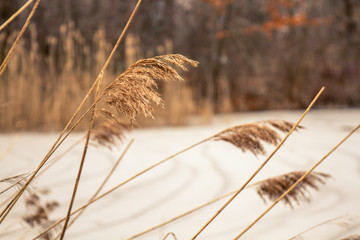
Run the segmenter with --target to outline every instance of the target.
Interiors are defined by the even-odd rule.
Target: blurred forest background
[[[152,124],[185,124],[188,116],[198,115],[208,117],[215,113],[276,109],[293,109],[304,108],[323,85],[327,89],[317,104],[328,107],[360,107],[360,1],[354,0],[144,0],[126,36],[105,76],[108,82],[112,80],[138,59],[169,53],[179,53],[200,62],[200,67],[183,74],[187,83],[160,83],[159,90],[165,101],[165,110],[160,110]],[[0,80],[0,131],[21,130],[59,130],[65,125],[94,81],[135,5],[136,0],[42,0],[27,30]],[[2,63],[31,9],[31,7],[0,32],[0,58]],[[0,0],[0,25],[24,4],[25,0]]]

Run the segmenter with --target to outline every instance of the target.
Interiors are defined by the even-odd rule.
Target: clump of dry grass
[[[153,117],[154,110],[151,104],[153,103],[159,106],[163,106],[163,102],[160,96],[156,91],[157,85],[156,81],[159,80],[167,81],[174,80],[183,81],[183,79],[178,73],[174,67],[187,71],[186,64],[196,67],[199,63],[178,54],[169,54],[146,59],[142,59],[133,64],[110,85],[106,90],[105,95],[106,101],[109,106],[113,107],[121,114],[123,114],[129,117],[130,121],[135,121],[137,113],[141,113],[146,117]]]
[[[257,187],[257,192],[260,197],[266,202],[266,198],[271,201],[275,201],[277,199],[293,185],[305,172],[301,171],[295,171],[283,175],[272,178],[266,179],[266,181],[262,181]],[[320,172],[313,172],[306,177],[295,189],[285,196],[282,200],[284,204],[293,207],[293,202],[300,203],[300,200],[304,200],[310,202],[310,195],[306,193],[308,193],[308,189],[311,188],[319,191],[318,183],[325,184],[325,180],[331,177],[331,175]]]
[[[186,65],[197,66],[198,62],[189,59],[181,55],[171,54],[140,60],[132,65],[109,86],[101,96],[111,108],[115,108],[117,112],[128,117],[131,123],[135,122],[137,114],[142,114],[146,117],[153,117],[154,110],[152,104],[163,106],[163,102],[156,90],[158,80],[172,80],[183,81],[182,77],[178,73],[176,69],[187,70]],[[88,133],[77,177],[68,211],[60,238],[63,239],[71,215],[82,210],[87,206],[146,172],[167,161],[175,156],[209,140],[220,140],[229,142],[244,151],[249,151],[255,155],[264,154],[265,150],[263,143],[279,146],[250,178],[218,212],[218,214],[238,195],[269,160],[291,133],[298,125],[304,114],[296,124],[284,121],[265,121],[242,125],[227,129],[209,138],[203,140],[149,167],[101,195],[96,197],[100,189],[93,196],[87,204],[72,213],[71,212],[81,174],[91,130],[95,109],[91,117]],[[318,189],[317,183],[323,183],[330,175],[319,173],[311,173],[312,169],[308,172],[294,172],[266,180],[259,185],[258,193],[265,201],[266,197],[277,202],[283,200],[292,207],[291,201],[297,202],[301,199],[310,200],[306,193],[308,188]],[[129,125],[123,124],[107,110],[101,110],[106,115],[111,118],[93,131],[93,139],[100,145],[110,148],[118,141],[123,139],[124,130],[130,130]],[[57,201],[42,202],[38,194],[32,194],[26,201],[26,206],[33,209],[34,213],[24,216],[23,219],[30,227],[49,225],[49,215],[58,205]],[[21,188],[17,196],[13,199],[2,213],[0,224],[10,211],[25,189],[52,154],[65,138],[58,143],[68,126],[67,126],[55,144],[31,177]],[[194,239],[218,215],[216,215],[192,238]],[[96,99],[89,111],[96,108],[100,79],[98,85]],[[45,239],[52,239],[50,231],[40,236]],[[282,141],[278,132],[289,133]],[[168,233],[164,239],[171,236],[176,239],[175,233]],[[103,70],[107,67],[107,62],[100,74],[102,79]],[[355,238],[351,237],[345,239],[357,239],[357,234]],[[69,120],[69,125],[73,120]]]
[[[359,124],[350,132],[327,153],[308,170],[293,184],[279,197],[261,214],[247,227],[234,239],[238,239],[242,236],[255,224],[266,214],[279,202],[289,194],[304,180],[312,173],[315,168],[319,165],[329,156],[342,144],[354,133],[360,128],[360,124]]]
[[[187,211],[177,216],[163,222],[159,224],[130,237],[128,240],[136,238],[168,224],[180,219],[208,206],[221,200],[229,196],[233,195],[236,191],[233,191],[216,198],[197,207]],[[247,186],[248,188],[252,187],[256,188],[260,188],[265,185],[266,187],[272,184],[275,180],[275,185],[280,184],[278,185],[283,185],[282,182],[287,181],[288,181],[288,178],[292,179],[295,172],[291,172],[286,174],[271,178],[268,178]],[[326,176],[325,178],[330,175],[322,173],[312,173],[314,174],[310,174],[311,178],[319,178],[319,176],[317,175]],[[261,192],[260,197],[264,199],[265,196]],[[270,186],[269,191],[273,191]],[[291,204],[292,199],[289,199],[289,200]],[[288,189],[285,189],[282,193],[286,191]],[[320,180],[323,181],[323,180],[320,176]]]
[[[281,137],[276,130],[286,133],[290,131],[295,124],[285,121],[270,121],[262,121],[236,126],[225,130],[216,135],[213,139],[215,140],[219,140],[228,142],[239,148],[244,152],[249,151],[255,155],[262,155],[266,153],[264,147],[263,142],[273,145],[277,145],[281,141]],[[297,129],[304,128],[297,125]]]

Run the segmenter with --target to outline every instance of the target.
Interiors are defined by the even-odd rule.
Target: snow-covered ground
[[[255,157],[238,149],[228,143],[211,141],[200,145],[174,158],[132,181],[90,206],[74,225],[69,228],[65,239],[126,239],[144,230],[224,194],[239,188],[244,182],[260,165],[267,156]],[[119,148],[113,151],[90,146],[74,208],[76,209],[87,201],[100,184],[131,138],[136,139],[103,191],[103,192],[120,183],[154,163],[228,127],[260,120],[278,119],[296,122],[302,111],[267,111],[263,112],[234,114],[216,117],[210,124],[195,126],[172,128],[152,128],[135,130]],[[360,216],[360,132],[357,132],[315,170],[333,175],[325,185],[321,185],[318,192],[311,189],[312,203],[302,202],[293,209],[280,203],[276,206],[245,234],[242,239],[288,239],[309,228],[327,220],[348,214]],[[346,110],[312,110],[300,124],[307,128],[293,134],[252,182],[297,170],[306,170],[319,160],[349,132],[360,123],[360,109],[348,109]],[[39,193],[43,202],[57,200],[61,206],[50,214],[50,220],[54,220],[65,215],[83,149],[80,143],[45,172],[39,176],[31,187],[31,191]],[[239,195],[197,239],[214,240],[233,239],[253,220],[266,209],[269,203],[265,204],[252,188],[248,188]],[[2,179],[33,170],[42,159],[56,138],[58,134],[20,133],[16,142],[7,154],[0,159],[0,179]],[[169,232],[173,232],[179,240],[190,239],[223,204],[228,197],[214,204],[138,238],[160,240]],[[37,234],[21,218],[31,210],[25,207],[23,199],[30,196],[32,192],[27,192],[0,227],[0,239],[30,239]],[[346,227],[331,223],[317,228],[303,235],[304,239],[340,239],[355,233],[360,235],[360,221],[355,219]],[[17,134],[0,134],[0,154],[6,149]],[[55,155],[59,155],[83,135],[78,133],[70,136]],[[0,195],[0,205],[8,197],[9,193]],[[268,154],[274,147],[268,146]],[[3,182],[0,191],[7,186]],[[166,239],[174,239],[171,235]]]

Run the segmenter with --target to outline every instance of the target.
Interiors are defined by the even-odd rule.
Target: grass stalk
[[[290,240],[302,239],[302,235],[306,233],[311,231],[312,230],[324,225],[331,223],[336,223],[334,222],[349,218],[354,217],[349,215],[343,215],[345,216],[341,216],[327,220],[311,227],[305,230],[300,233],[289,239]],[[344,225],[346,226],[345,223]],[[339,225],[340,227],[340,224]]]
[[[170,236],[172,236],[174,240],[178,240],[177,239],[176,235],[172,232],[168,232],[170,233],[167,233],[163,239],[164,240],[165,240]]]
[[[242,236],[256,223],[267,213],[280,201],[289,193],[305,178],[320,164],[330,155],[343,143],[360,127],[360,123],[346,136],[334,147],[322,158],[315,164],[301,177],[285,192],[275,201],[258,217],[245,229],[236,237],[233,239],[237,240]]]
[[[8,19],[0,26],[0,32],[11,22],[21,13],[34,1],[32,0],[28,0],[23,6]]]
[[[121,155],[113,166],[112,168],[106,177],[96,191],[91,197],[89,201],[93,200],[98,195],[110,178],[118,166],[120,162],[123,158],[132,144],[134,140],[135,139],[131,139],[131,141],[129,142],[124,150]],[[76,221],[85,210],[87,208],[84,208],[75,216],[73,218],[69,223],[67,227],[68,228]],[[48,229],[45,231],[41,233],[43,234],[49,230],[51,229]],[[57,239],[61,236],[59,235],[54,238],[55,239]]]
[[[83,152],[81,159],[79,168],[78,173],[76,178],[72,195],[69,205],[64,225],[60,236],[60,240],[62,240],[64,237],[70,217],[71,212],[73,204],[75,200],[76,195],[82,172],[83,166],[84,165],[88,147],[89,142],[92,128],[93,126],[96,108],[96,104],[95,104],[92,109],[93,109],[91,115],[87,133],[86,136]],[[101,71],[98,77],[96,93],[95,98],[95,103],[99,99],[99,95],[100,87],[103,77],[103,72]]]
[[[64,135],[66,131],[74,120],[77,115],[78,114],[88,98],[93,91],[96,85],[99,80],[99,77],[97,77],[96,81],[95,81],[85,97],[63,130],[60,135],[44,158],[35,171],[32,175],[24,185],[19,191],[18,193],[11,201],[1,213],[0,216],[0,224],[2,223],[17,201],[30,183],[35,177],[38,172],[50,157],[60,145],[72,131],[83,118],[85,115],[76,122],[71,130],[69,130],[68,134]],[[138,1],[127,23],[119,37],[116,43],[104,65],[100,72],[99,76],[104,73],[108,65],[119,45],[125,35],[125,33],[129,27],[132,20],[142,1],[143,0],[138,0]],[[91,106],[87,112],[92,108]]]
[[[175,221],[179,219],[189,215],[210,205],[221,200],[234,194],[238,191],[236,190],[235,190],[213,199],[212,200],[198,206],[179,215],[163,222],[159,224],[141,232],[128,238],[127,240],[131,240],[139,237],[157,229]],[[267,180],[262,180],[260,181],[259,181],[250,185],[246,186],[246,188],[249,188],[257,185]]]
[[[19,138],[19,134],[17,134],[11,141],[9,145],[6,148],[0,155],[0,162],[4,157],[13,147]]]
[[[141,236],[150,232],[166,225],[186,216],[191,214],[212,204],[232,195],[236,193],[237,190],[230,192],[219,197],[212,199],[212,200],[202,204],[177,216],[163,222],[139,233],[127,239],[127,240],[131,240]],[[291,174],[294,172],[290,172],[290,173],[278,176],[274,178],[269,178],[261,180],[246,186],[246,189],[253,187],[260,186],[269,181],[278,186],[281,184],[286,185],[288,180],[285,178],[289,178],[292,179],[294,175]],[[309,186],[309,182],[302,184],[302,187],[298,189],[299,192],[301,188],[306,188],[305,187],[305,186]],[[315,181],[308,180],[313,184],[315,184]],[[258,196],[262,197],[262,194],[258,192]],[[278,180],[275,183],[274,180]],[[284,193],[286,190],[288,189],[284,189]],[[316,175],[312,175],[313,177]],[[300,177],[303,175],[299,176]]]
[[[31,173],[29,174],[31,175],[28,180],[27,180],[19,191],[12,199],[4,209],[1,214],[0,224],[1,224],[13,207],[17,201],[21,196],[28,186],[38,173],[40,170],[46,163],[49,158],[62,143],[69,134],[73,131],[75,127],[80,121],[77,121],[77,124],[72,127],[72,128],[58,144],[53,145],[51,149],[43,160],[37,168]],[[24,179],[28,177],[30,175],[27,175]],[[60,140],[60,137],[57,139]],[[84,114],[83,117],[85,116]]]
[[[34,5],[30,13],[16,39],[5,58],[0,67],[0,76],[2,75],[7,65],[10,60],[14,50],[20,39],[29,25],[30,21],[34,14],[40,2],[40,0],[37,0]]]
[[[67,149],[59,155],[55,157],[49,161],[45,164],[46,167],[41,169],[37,176],[39,176],[45,172],[48,169],[55,163],[69,152],[83,140],[84,139],[80,139],[73,144]],[[30,173],[26,173],[18,175],[19,176],[23,175],[24,177],[15,182],[5,189],[3,190],[1,190],[0,195],[17,185],[19,184],[26,179],[32,174],[35,172],[28,172]],[[0,204],[1,207],[3,205],[1,204]],[[5,202],[7,202],[6,200]]]
[[[64,237],[70,217],[71,212],[73,204],[74,203],[77,191],[81,176],[83,167],[84,165],[88,147],[91,131],[93,125],[94,119],[94,115],[96,107],[95,105],[94,107],[91,116],[89,125],[83,150],[83,151],[77,176],[75,182],[72,194],[64,224],[60,237],[60,240],[62,240]],[[98,85],[101,84],[99,80]]]
[[[63,228],[60,236],[60,240],[62,240],[64,237],[70,217],[71,212],[72,208],[76,195],[77,190],[80,180],[82,171],[86,156],[90,137],[93,124],[95,115],[96,108],[96,104],[100,98],[100,88],[101,82],[103,78],[103,71],[101,71],[98,77],[99,80],[97,84],[96,94],[95,99],[95,103],[92,109],[93,109],[91,115],[85,143],[83,152],[78,172],[75,182],[75,183],[72,195],[68,209],[67,214]],[[139,0],[139,1],[134,10],[133,13],[129,19],[126,26],[123,31],[121,35],[123,37],[125,33],[134,16],[137,9],[141,1],[142,0]],[[109,61],[105,61],[107,62],[103,65],[106,66],[109,64]]]
[[[305,116],[307,114],[325,89],[323,86],[318,93],[296,123],[274,150],[262,164],[243,185],[225,204],[221,207],[211,219],[207,221],[203,227],[191,238],[192,240],[197,238],[202,231],[220,214],[239,194],[249,183],[260,171],[269,161],[280,148],[296,128]]]
[[[158,162],[143,170],[114,187],[102,194],[87,203],[71,213],[70,216],[71,216],[79,212],[91,204],[99,200],[113,192],[119,188],[133,180],[160,165],[181,154],[197,146],[210,140],[215,136],[217,135],[212,135],[214,136],[209,137],[198,142],[190,146],[185,148],[170,156],[169,156],[162,160]],[[65,220],[65,218],[62,218],[50,226],[46,231],[61,222]],[[32,239],[37,239],[42,235],[40,234],[39,234]]]

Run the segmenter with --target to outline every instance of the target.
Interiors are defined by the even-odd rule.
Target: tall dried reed
[[[266,214],[279,202],[283,199],[290,196],[287,196],[310,174],[312,173],[315,168],[319,165],[329,156],[342,144],[356,131],[360,128],[360,124],[359,124],[348,134],[322,158],[317,162],[306,172],[293,184],[280,196],[258,217],[247,227],[238,235],[237,235],[235,239],[239,239],[242,236],[255,224]]]
[[[196,143],[186,148],[179,151],[173,155],[169,156],[162,160],[139,172],[121,183],[95,198],[90,201],[70,214],[70,216],[82,210],[91,204],[97,201],[110,194],[121,187],[155,168],[167,162],[177,156],[183,153],[188,151],[193,148],[208,141],[215,140],[219,140],[218,136],[222,136],[225,132],[226,133],[230,132],[234,134],[238,133],[245,134],[247,138],[252,138],[258,140],[262,148],[264,143],[261,140],[264,138],[263,133],[269,131],[274,131],[268,129],[268,125],[264,124],[265,123],[269,124],[274,122],[272,121],[266,121],[264,122],[259,122],[251,124],[245,124],[241,126],[237,126],[229,128],[219,133],[215,134]],[[293,131],[298,128],[299,122],[294,125],[288,122],[284,121],[278,121],[275,125],[278,130],[284,131],[285,127],[291,125]],[[240,131],[238,130],[247,127],[251,128],[255,126],[253,125],[257,125],[258,131]],[[46,231],[50,229],[58,224],[66,218],[63,218],[58,221],[45,230]],[[254,150],[254,146],[248,146],[248,151],[253,152]],[[34,239],[38,238],[43,232],[34,238]],[[259,130],[262,128],[266,129],[268,130]],[[237,147],[241,147],[239,144]]]
[[[274,155],[280,148],[292,133],[298,127],[300,123],[306,115],[307,114],[325,89],[323,86],[318,93],[314,98],[307,108],[290,130],[277,146],[274,150],[267,158],[259,167],[248,179],[236,193],[218,210],[205,224],[192,238],[192,239],[196,239],[199,235],[199,234],[203,232],[216,217],[233,201],[250,182],[262,169],[271,159]]]
[[[235,126],[215,134],[173,154],[143,170],[100,195],[101,190],[112,174],[130,145],[132,140],[101,185],[86,204],[74,211],[72,210],[86,157],[90,140],[100,145],[110,148],[119,140],[123,140],[123,132],[132,128],[118,119],[125,117],[133,124],[139,114],[149,118],[154,116],[154,105],[162,107],[163,101],[156,89],[158,80],[173,81],[183,81],[182,77],[178,74],[178,70],[187,71],[186,65],[196,67],[199,63],[178,54],[167,54],[146,59],[142,59],[131,65],[101,92],[101,88],[105,72],[116,50],[123,38],[141,2],[138,0],[133,12],[118,39],[108,58],[100,53],[97,57],[106,63],[99,65],[99,73],[94,83],[89,85],[89,90],[73,114],[69,113],[70,121],[66,116],[64,122],[65,127],[58,138],[35,170],[28,175],[9,178],[0,181],[9,182],[20,188],[1,213],[0,223],[2,223],[25,191],[43,167],[58,148],[79,124],[88,116],[90,118],[86,121],[87,131],[82,156],[66,216],[53,224],[49,224],[49,215],[58,205],[56,201],[42,204],[38,195],[32,194],[26,201],[26,205],[35,209],[35,213],[23,217],[24,221],[32,227],[45,224],[49,226],[33,239],[41,237],[47,239],[53,238],[49,231],[64,220],[62,231],[57,238],[63,239],[68,226],[90,205],[158,166],[191,149],[208,141],[224,141],[232,144],[244,152],[248,151],[254,155],[265,155],[265,144],[277,146],[260,166],[237,191],[230,193],[231,197],[218,211],[196,234],[192,239],[196,238],[241,192],[269,161],[293,132],[301,127],[300,123],[324,90],[323,87],[296,123],[269,120]],[[297,171],[264,180],[257,184],[257,191],[260,196],[274,201],[269,208],[256,219],[242,232],[235,238],[238,239],[279,202],[283,201],[291,206],[293,201],[310,200],[306,194],[306,188],[318,189],[317,183],[324,183],[329,175],[322,173],[313,173],[314,169],[342,144],[346,139],[358,129],[359,125],[336,146],[310,169],[306,172]],[[61,79],[63,88],[56,88],[61,95],[67,96],[66,85],[71,84],[70,80],[65,77],[72,74],[79,64],[74,62],[76,58],[74,41],[82,42],[81,35],[76,32],[71,24],[59,30],[64,38],[63,44],[64,56],[63,70],[66,75]],[[35,87],[43,86],[41,80],[36,78],[40,71],[36,66],[38,61],[37,57],[36,30],[30,26],[33,41],[32,52],[27,60],[32,63],[34,67],[24,68],[29,77],[33,79],[35,84],[20,82],[17,87],[25,91],[30,89],[33,95],[40,95],[47,92]],[[19,47],[17,51],[21,51],[21,37],[28,25],[38,5],[40,0],[37,0],[28,18],[19,34],[16,38],[0,68],[0,76],[9,62],[11,56],[15,57],[15,61],[21,61],[15,54],[15,46]],[[28,101],[30,105],[37,105],[30,110],[40,115],[42,111],[35,99],[29,95],[19,96],[20,102]],[[92,133],[94,121],[99,115],[107,121]],[[219,200],[218,198],[166,222],[166,224]],[[49,63],[51,70],[50,74],[56,75],[56,67],[53,58]],[[14,17],[29,5],[29,0],[14,16]],[[47,103],[43,105],[50,108],[60,103],[55,101],[53,105]],[[9,65],[9,74],[16,71],[16,64],[13,68]],[[100,48],[105,48],[106,42],[99,41]],[[170,232],[164,238],[171,236],[176,239],[175,233]],[[97,104],[105,102],[106,107],[98,108]],[[78,212],[78,214],[71,223],[70,217]],[[30,122],[31,125],[46,122],[44,120],[37,122]],[[56,40],[48,39],[55,45]],[[346,239],[356,238],[359,236],[351,236]],[[12,99],[7,97],[11,94],[7,93],[5,99]],[[279,133],[287,134],[283,138]],[[134,236],[140,236],[149,230]],[[22,123],[15,123],[21,127]],[[103,32],[98,32],[101,37]],[[68,100],[63,100],[66,105]],[[61,103],[58,109],[62,109]],[[23,113],[19,111],[15,115]]]
[[[304,172],[297,171],[299,172],[292,172],[279,176],[266,179],[259,181],[247,186],[247,188],[254,187],[259,189],[263,189],[263,191],[257,191],[258,195],[262,198],[270,196],[279,196],[285,192],[288,188],[283,186],[291,186],[297,179],[301,177]],[[197,207],[187,211],[177,216],[163,222],[148,229],[134,235],[127,240],[129,240],[137,238],[141,236],[157,229],[180,219],[191,214],[212,204],[232,195],[236,193],[236,191],[230,192],[203,204]],[[326,178],[330,177],[330,175],[320,172],[316,172],[309,175],[306,182],[302,185],[297,188],[294,192],[294,196],[301,195],[306,191],[306,188],[310,186],[312,188],[318,190],[318,182],[324,183]],[[285,204],[292,206],[292,201],[299,203],[299,199],[296,197],[292,198],[288,198],[284,199]],[[311,200],[308,197],[307,200]]]

